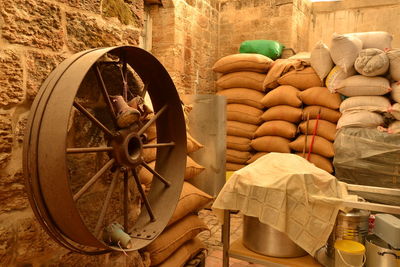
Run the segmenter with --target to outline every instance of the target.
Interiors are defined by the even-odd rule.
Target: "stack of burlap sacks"
[[[261,136],[254,140],[252,144],[255,149],[267,152],[293,152],[307,159],[318,167],[331,173],[333,172],[332,161],[334,154],[333,146],[336,130],[336,123],[341,114],[337,111],[341,101],[339,95],[330,93],[326,87],[323,87],[323,79],[321,79],[307,61],[302,61],[290,59],[281,59],[276,61],[276,64],[271,68],[270,73],[264,83],[265,90],[270,90],[262,100],[263,103],[267,109],[262,118],[266,121],[258,130],[258,135]],[[288,68],[289,72],[285,72]]]
[[[175,210],[165,230],[149,245],[141,251],[144,256],[146,266],[179,267],[185,265],[187,261],[207,248],[196,236],[202,232],[208,230],[207,225],[197,216],[197,212],[211,203],[214,198],[187,182],[189,180],[202,172],[205,169],[188,156],[187,157],[186,168],[184,178],[185,180],[181,194]],[[139,178],[141,183],[146,192],[150,189],[153,176],[148,170],[142,168],[139,172]],[[154,169],[156,157],[156,148],[144,149],[143,155],[144,161]],[[187,152],[191,153],[204,147],[198,142],[187,132]],[[149,143],[156,143],[156,129],[154,124],[147,129],[146,133]]]
[[[226,171],[234,171],[241,168],[253,160],[254,153],[250,145],[253,137],[258,127],[262,122],[261,117],[264,107],[260,100],[264,97],[264,91],[263,84],[267,72],[273,61],[268,57],[258,54],[244,54],[246,53],[227,56],[217,61],[213,67],[214,71],[223,74],[217,81],[218,90],[217,95],[225,96],[227,100],[227,138]]]
[[[326,80],[326,84],[330,91],[340,93],[344,99],[340,106],[341,117],[337,126],[339,130],[336,137],[334,146],[336,154],[334,161],[336,177],[347,182],[375,186],[398,187],[397,181],[400,176],[398,170],[400,166],[397,159],[400,155],[400,145],[398,133],[400,133],[400,103],[400,88],[399,84],[400,76],[400,49],[391,49],[392,36],[386,32],[365,32],[339,35],[334,33],[331,43],[330,48],[319,42],[314,50],[320,61],[325,63],[319,65],[311,63],[314,68],[322,73],[329,73]]]

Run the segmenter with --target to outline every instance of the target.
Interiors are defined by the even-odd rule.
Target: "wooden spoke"
[[[143,189],[139,180],[139,178],[135,170],[133,169],[132,168],[132,173],[136,184],[140,194],[144,202],[146,208],[148,212],[150,219],[152,222],[156,221],[156,219],[153,212],[149,202],[145,193]]]
[[[123,97],[126,102],[128,101],[128,86],[127,75],[128,77],[127,68],[126,55],[127,54],[123,53],[123,60],[122,71],[123,89]]]
[[[162,182],[168,187],[171,185],[171,182],[170,182],[164,178],[158,173],[154,170],[147,164],[144,162],[143,162],[140,164],[144,167],[150,172],[157,178]]]
[[[94,233],[95,233],[96,238],[97,236],[98,238],[101,232],[101,227],[103,224],[104,218],[111,199],[112,194],[114,190],[119,174],[120,176],[120,172],[121,171],[117,170],[111,182],[109,189],[108,189],[106,197],[101,210],[100,215],[97,222]]]
[[[175,146],[175,143],[174,142],[171,142],[167,143],[163,143],[149,144],[145,144],[143,145],[143,149],[148,148],[166,147],[170,147]]]
[[[126,233],[128,230],[128,225],[129,207],[129,186],[128,181],[129,183],[128,176],[128,171],[127,169],[124,173],[124,188],[123,207],[124,225],[124,229]]]
[[[115,160],[116,159],[111,159],[85,184],[73,197],[73,200],[76,201],[82,194],[88,190],[91,185],[92,185],[114,164]]]
[[[138,132],[138,136],[139,136],[145,132],[149,126],[153,123],[165,112],[168,107],[168,105],[166,104],[143,126]]]
[[[113,147],[88,147],[86,148],[67,148],[66,152],[69,154],[82,153],[88,153],[99,152],[103,152],[112,151],[113,149]]]
[[[109,129],[96,118],[85,108],[80,104],[77,102],[75,100],[73,106],[79,110],[82,113],[91,121],[103,130],[109,137],[113,137],[114,135]]]
[[[109,95],[105,84],[98,65],[97,63],[95,66],[95,71],[96,77],[100,86],[103,97],[111,113],[111,116],[114,123],[116,126],[116,113],[113,106]]]

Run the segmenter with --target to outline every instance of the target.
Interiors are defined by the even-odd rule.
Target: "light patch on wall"
[[[311,0],[311,2],[336,2],[341,1],[343,0]]]

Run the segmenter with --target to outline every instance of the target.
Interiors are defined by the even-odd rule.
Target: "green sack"
[[[280,57],[281,56],[284,45],[276,41],[270,40],[249,40],[241,43],[239,51],[241,53],[255,53],[264,55],[274,60]]]

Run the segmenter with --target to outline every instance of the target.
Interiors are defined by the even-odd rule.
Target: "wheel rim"
[[[122,248],[103,241],[99,234],[104,227],[103,222],[116,184],[123,183],[123,219],[124,231],[130,234],[132,240],[130,248],[123,250],[137,250],[147,245],[158,236],[165,227],[174,210],[182,187],[186,158],[186,137],[184,120],[180,101],[173,82],[164,68],[152,55],[139,48],[128,46],[121,46],[84,51],[73,56],[62,63],[52,72],[44,83],[33,104],[24,145],[24,169],[30,201],[36,216],[50,235],[62,245],[74,251],[88,254],[101,253]],[[145,198],[136,170],[139,165],[145,168],[150,168],[142,159],[143,150],[153,146],[143,144],[142,139],[145,129],[151,124],[152,120],[143,125],[138,124],[127,129],[119,129],[115,124],[115,115],[100,66],[105,55],[116,57],[121,65],[123,81],[127,76],[128,68],[132,68],[145,84],[145,90],[149,93],[155,114],[154,119],[157,130],[157,155],[153,181],[149,194]],[[105,146],[97,147],[67,147],[71,112],[77,112],[100,130],[106,142]],[[71,155],[80,154],[104,153],[107,159],[76,193],[72,191],[74,176],[68,161]],[[108,189],[104,191],[105,201],[99,211],[96,225],[90,228],[82,217],[82,213],[77,206],[81,198],[90,191],[93,186],[105,177],[112,176]],[[91,70],[97,74],[99,91],[109,115],[109,121],[103,120],[80,102],[78,96],[80,86]],[[132,181],[139,185],[138,190],[144,199],[144,205],[137,220],[133,223],[129,220],[130,188]],[[128,99],[127,91],[122,89],[121,95]],[[112,120],[114,128],[109,127]]]

